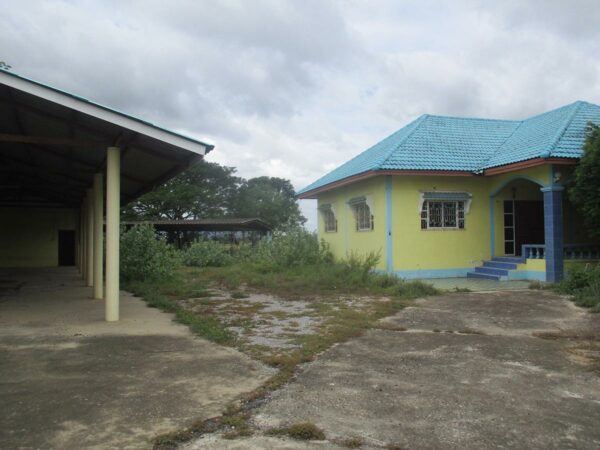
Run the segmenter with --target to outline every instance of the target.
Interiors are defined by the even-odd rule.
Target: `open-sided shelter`
[[[0,70],[0,267],[49,267],[61,265],[77,265],[89,286],[93,286],[95,298],[106,298],[106,320],[114,321],[119,319],[119,248],[120,206],[161,184],[203,158],[214,146],[72,94],[26,78],[5,70]],[[106,215],[106,243],[104,243],[103,224]]]

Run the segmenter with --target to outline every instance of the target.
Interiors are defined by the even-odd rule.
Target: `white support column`
[[[94,257],[94,200],[93,189],[87,189],[87,215],[86,219],[87,225],[87,233],[86,240],[87,254],[86,277],[86,285],[90,287],[93,286]]]
[[[102,299],[104,283],[103,276],[103,256],[104,251],[103,244],[103,236],[104,232],[103,219],[104,214],[103,209],[104,194],[103,189],[103,175],[100,173],[94,175],[94,223],[93,227],[94,233],[94,267],[93,273],[94,295],[94,299]]]
[[[78,212],[78,217],[76,237],[76,267],[80,275],[82,269],[81,264],[81,235],[82,231],[81,226],[81,218],[82,210],[80,205]]]
[[[106,321],[119,321],[119,249],[120,227],[120,149],[117,147],[109,147],[107,150],[106,167],[107,171],[106,182],[106,191],[107,195],[106,204],[106,283],[105,306],[105,315]]]
[[[87,200],[84,196],[81,206],[81,215],[80,219],[81,225],[81,241],[80,239],[81,247],[81,270],[80,274],[82,279],[85,281],[87,270],[87,244],[86,246],[87,238]]]

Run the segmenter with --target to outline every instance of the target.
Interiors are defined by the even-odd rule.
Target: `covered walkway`
[[[186,327],[172,322],[172,315],[147,307],[143,301],[121,291],[122,318],[118,326],[103,320],[103,304],[90,298],[89,289],[73,267],[39,269],[0,269],[0,395],[3,412],[0,416],[0,440],[2,448],[119,449],[148,448],[154,436],[189,426],[193,421],[219,415],[227,404],[240,394],[256,389],[273,371],[238,352],[193,336]]]

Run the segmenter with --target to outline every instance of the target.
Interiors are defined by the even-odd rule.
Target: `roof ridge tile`
[[[577,101],[572,104],[574,106],[573,110],[565,122],[564,126],[558,131],[553,139],[552,143],[550,147],[547,151],[548,154],[547,157],[551,156],[552,152],[556,147],[562,137],[577,114],[581,107],[582,103],[581,101]]]
[[[509,134],[498,147],[496,152],[501,152],[504,145],[520,128],[526,120],[522,120],[520,121],[516,121],[514,122],[519,122],[518,126],[514,129],[510,135]],[[491,154],[483,163],[478,169],[477,172],[482,172],[487,166],[487,164],[495,154]]]
[[[412,130],[405,136],[394,146],[374,165],[375,169],[379,169],[383,164],[385,164],[390,157],[392,155],[399,149],[401,145],[405,143],[410,136],[412,136],[427,119],[427,118],[431,116],[427,114],[423,114],[416,120],[416,124]]]

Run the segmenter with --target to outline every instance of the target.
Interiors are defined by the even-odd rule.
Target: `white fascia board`
[[[68,94],[23,78],[0,71],[0,83],[35,96],[69,108],[82,113],[130,130],[203,156],[207,153],[207,145],[172,133],[150,124],[145,123],[84,99]]]

